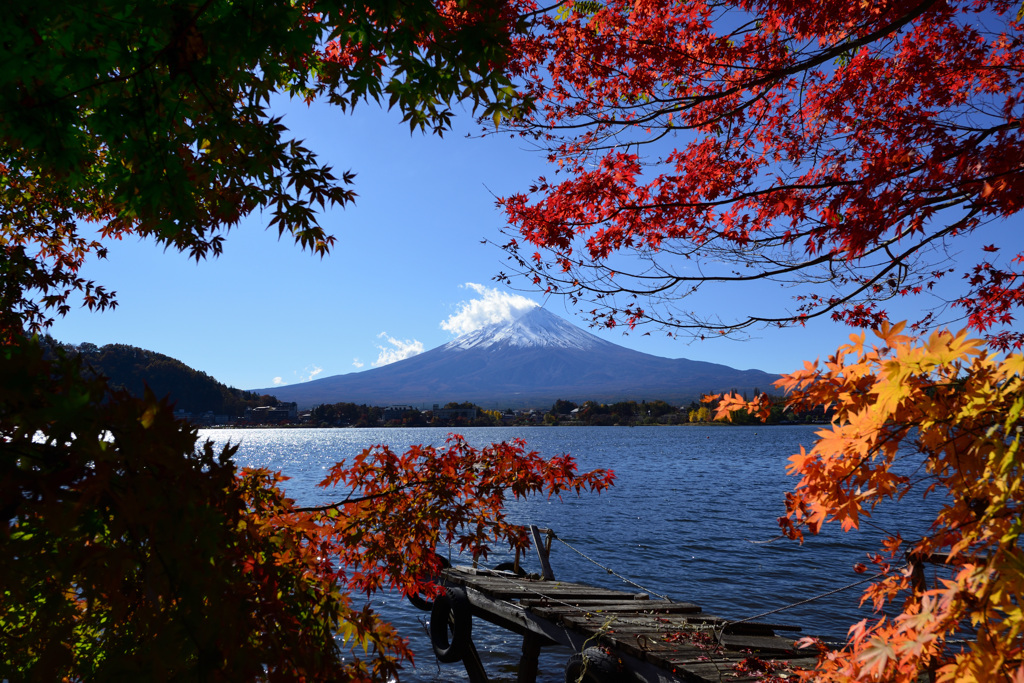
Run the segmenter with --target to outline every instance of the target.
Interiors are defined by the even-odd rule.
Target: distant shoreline
[[[679,427],[683,428],[696,427],[743,427],[747,428],[793,426],[824,426],[831,423],[809,421],[799,422],[789,421],[773,423],[740,423],[718,422],[617,424],[609,425],[590,425],[579,422],[568,422],[552,424],[542,423],[495,425],[456,425],[452,426],[434,425],[409,426],[401,425],[330,425],[326,426],[306,424],[264,424],[196,426],[200,429],[244,430],[251,429],[336,429],[340,430],[353,429],[433,429],[450,431],[461,429],[498,429],[514,427],[534,427],[538,428],[559,427],[619,427],[624,428],[647,427],[668,428]]]

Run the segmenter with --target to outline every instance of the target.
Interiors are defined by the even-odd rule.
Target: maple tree
[[[387,588],[434,596],[439,588],[427,580],[441,569],[435,549],[445,543],[475,559],[484,558],[494,542],[525,549],[529,542],[523,529],[506,521],[503,508],[507,497],[605,489],[613,479],[610,471],[577,474],[571,456],[543,459],[517,441],[477,449],[454,436],[444,448],[414,447],[400,455],[383,446],[366,450],[350,463],[337,463],[320,486],[340,488],[340,503],[301,509],[279,488],[285,476],[264,470],[236,470],[233,445],[216,454],[211,443],[199,444],[195,428],[174,418],[172,407],[149,394],[143,400],[108,388],[102,378],[83,378],[80,358],[47,354],[39,344],[6,345],[0,358],[0,500],[2,507],[0,582],[0,676],[5,680],[207,679],[212,680],[387,680],[410,655],[406,641],[361,598]]]
[[[851,530],[881,501],[924,492],[942,503],[930,532],[923,538],[888,537],[871,559],[885,575],[866,590],[865,599],[891,614],[854,625],[845,648],[824,652],[806,680],[914,681],[928,671],[941,681],[1024,681],[1021,596],[1024,562],[1020,549],[1022,477],[1020,462],[1023,357],[1024,334],[1013,323],[1024,300],[1024,252],[1011,244],[1006,224],[1023,207],[1022,136],[1024,33],[1019,3],[999,1],[763,2],[753,0],[665,3],[606,0],[560,4],[538,16],[534,32],[518,39],[515,70],[537,108],[502,128],[535,141],[556,169],[524,192],[500,199],[509,220],[505,249],[516,272],[546,291],[566,294],[603,326],[657,324],[674,334],[743,336],[750,327],[801,324],[822,316],[859,328],[877,327],[877,347],[858,334],[821,365],[812,363],[780,380],[789,408],[829,410],[833,421],[810,450],[793,455],[788,471],[799,478],[780,521],[786,535],[797,540],[833,521]],[[688,297],[711,288],[769,281],[798,291],[791,310],[703,315],[686,307]],[[942,279],[951,292],[907,326],[890,322],[887,302],[929,293]],[[771,400],[718,396],[717,418],[739,410],[766,417]],[[977,264],[958,265],[951,252],[970,237],[987,243]],[[950,568],[929,584],[919,568],[929,559],[946,560]],[[970,331],[921,333],[958,318]]]
[[[516,115],[528,104],[514,94],[506,71],[512,35],[521,29],[521,6],[515,0],[375,2],[273,0],[254,4],[226,0],[80,3],[58,0],[7,8],[0,32],[0,304],[0,658],[0,680],[388,680],[410,654],[405,641],[370,606],[368,596],[385,588],[434,595],[440,543],[479,559],[497,542],[522,549],[529,541],[503,514],[508,497],[604,489],[612,480],[611,472],[578,473],[571,456],[542,459],[518,441],[477,448],[454,436],[444,448],[415,447],[400,455],[380,446],[334,468],[322,485],[339,487],[340,502],[302,509],[282,493],[280,473],[235,468],[232,445],[218,453],[151,393],[140,399],[112,389],[57,345],[42,343],[37,333],[78,298],[94,310],[116,305],[114,293],[79,275],[84,262],[104,256],[106,242],[135,234],[199,259],[222,252],[224,234],[252,212],[265,211],[270,225],[315,254],[325,255],[335,242],[317,223],[316,210],[353,202],[352,173],[337,176],[288,132],[268,108],[273,95],[326,101],[344,111],[367,99],[398,107],[411,127],[443,133],[457,100],[488,116]]]
[[[465,102],[484,115],[514,115],[523,108],[505,73],[511,34],[519,29],[519,0],[484,0],[463,4],[417,0],[400,3],[336,0],[273,0],[255,5],[220,0],[131,3],[115,0],[82,3],[58,0],[14,6],[0,28],[6,56],[0,63],[0,223],[8,260],[19,247],[32,262],[34,295],[13,307],[34,330],[46,323],[49,311],[63,312],[79,294],[88,307],[101,309],[116,303],[111,291],[78,275],[84,260],[105,256],[104,242],[136,234],[199,259],[222,251],[224,234],[252,212],[265,211],[270,225],[316,255],[325,255],[335,240],[319,226],[316,210],[353,202],[353,172],[336,173],[289,133],[269,107],[273,95],[324,101],[345,112],[366,99],[399,108],[412,128],[440,133],[448,126],[454,101]]]
[[[886,576],[871,584],[863,596],[879,611],[891,602],[901,610],[897,615],[855,624],[845,650],[824,653],[813,680],[866,680],[915,681],[923,671],[932,671],[940,681],[979,681],[1017,680],[1024,676],[1024,616],[1018,598],[1024,588],[1024,553],[1020,546],[1024,500],[1024,474],[1021,469],[1022,412],[1024,408],[1024,354],[995,355],[981,339],[971,338],[968,332],[934,332],[925,339],[903,334],[903,322],[876,330],[877,345],[867,346],[865,333],[851,335],[851,343],[841,347],[820,367],[809,362],[802,370],[782,376],[777,385],[787,390],[789,406],[832,405],[837,413],[830,428],[820,431],[814,447],[791,456],[788,471],[800,480],[786,499],[787,515],[779,519],[786,536],[801,540],[804,529],[816,534],[826,522],[839,522],[844,530],[857,528],[879,503],[917,493],[938,498],[941,506],[927,535],[916,540],[894,532],[870,558]],[[722,397],[718,416],[743,407],[767,414],[769,401]],[[953,570],[928,587],[920,563],[937,556]]]
[[[509,221],[507,249],[514,268],[543,289],[595,304],[591,317],[600,325],[656,323],[678,334],[743,334],[751,326],[799,324],[823,315],[857,326],[876,326],[888,317],[884,301],[928,292],[953,270],[946,248],[1020,211],[1024,190],[1021,129],[1024,44],[1017,3],[998,0],[892,0],[884,2],[761,2],[754,0],[666,3],[610,1],[563,4],[539,17],[532,34],[518,39],[515,69],[537,108],[506,127],[537,142],[556,169],[525,192],[501,199]],[[1019,253],[1000,235],[991,237],[984,260],[968,270],[966,286],[947,303],[973,327],[987,332],[1003,348],[1021,345],[1021,333],[1004,328],[1024,301]],[[687,298],[709,287],[769,280],[798,291],[794,306],[785,310],[705,315],[686,307]],[[915,329],[935,325],[936,317],[925,313]]]

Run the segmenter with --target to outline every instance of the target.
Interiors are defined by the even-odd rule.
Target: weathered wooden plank
[[[686,669],[696,667],[701,667],[711,662],[717,663],[720,667],[731,669],[735,663],[744,660],[748,655],[735,652],[728,653],[722,652],[710,654],[707,650],[700,649],[692,648],[684,648],[674,651],[649,651],[648,660],[659,663],[662,667],[670,669]]]
[[[617,621],[607,625],[610,630],[620,634],[628,634],[636,636],[644,635],[651,643],[652,649],[670,649],[674,647],[672,635],[692,628],[692,624],[668,623],[651,623],[632,619],[627,621]],[[777,654],[792,654],[797,651],[794,641],[788,638],[771,635],[730,634],[726,633],[713,636],[719,645],[728,650],[752,650],[758,652]],[[578,621],[566,622],[575,625]]]
[[[551,581],[537,581],[526,579],[518,579],[495,577],[456,575],[445,576],[446,581],[457,585],[470,586],[484,591],[497,590],[505,590],[513,587],[525,593],[533,594],[537,597],[544,595],[553,595],[569,593],[578,594],[582,596],[608,596],[614,599],[649,600],[649,594],[622,591],[567,582]]]
[[[629,628],[656,631],[663,631],[667,632],[698,629],[710,631],[721,626],[723,622],[701,615],[669,615],[665,616],[649,615],[638,612],[585,612],[561,611],[551,615],[568,624],[581,622],[604,621],[610,621],[615,624],[615,628],[625,629]],[[548,612],[534,608],[530,608],[533,612],[540,615]]]
[[[578,617],[591,619],[596,618],[603,620],[614,620],[631,623],[648,623],[655,625],[660,623],[673,624],[686,624],[685,616],[678,614],[652,614],[636,610],[610,610],[602,609],[598,606],[591,607],[583,606],[568,608],[556,608],[536,606],[529,607],[523,606],[539,616],[552,619],[561,619]]]
[[[699,662],[705,660],[710,656],[707,651],[686,643],[677,643],[673,649],[662,650],[659,646],[659,642],[646,634],[638,633],[621,633],[609,632],[599,635],[599,642],[619,652],[624,652],[636,658],[648,661],[662,668],[670,670],[680,666],[679,662]],[[716,659],[723,661],[738,661],[747,655],[736,652],[725,652],[715,655]]]
[[[637,611],[647,614],[696,614],[701,612],[701,607],[695,604],[683,602],[623,600],[610,601],[592,600],[562,600],[558,603],[553,603],[549,600],[538,599],[524,599],[521,604],[530,608],[538,608],[554,612],[565,611],[571,611],[575,608],[581,608],[594,612],[628,612]],[[570,605],[562,604],[566,602]]]
[[[588,600],[593,602],[638,601],[645,600],[645,594],[632,594],[573,584],[552,585],[540,585],[517,582],[508,582],[496,581],[492,582],[452,580],[448,583],[478,590],[483,593],[504,598],[515,598],[534,601],[565,602],[572,600]]]
[[[591,636],[583,632],[564,628],[549,620],[538,617],[514,603],[505,601],[496,601],[481,593],[469,588],[467,592],[474,614],[504,628],[523,634],[532,633],[543,637],[546,643],[558,643],[579,651],[596,643],[587,641]],[[626,664],[630,674],[629,680],[641,683],[677,683],[678,678],[664,668],[622,652],[620,656]]]
[[[680,653],[691,653],[696,659],[700,656],[706,656],[709,650],[714,649],[713,640],[704,645],[685,639],[673,639],[671,634],[661,633],[625,632],[609,632],[609,636],[625,642],[635,642],[642,649],[647,652],[655,653],[662,657],[673,656]],[[722,655],[726,657],[727,651],[721,650]]]
[[[744,622],[736,623],[724,618],[702,613],[700,606],[690,603],[677,603],[662,601],[649,601],[610,599],[584,599],[567,597],[571,594],[567,592],[563,594],[552,593],[549,598],[535,598],[523,599],[520,603],[537,613],[553,617],[579,613],[621,615],[626,618],[630,615],[647,616],[657,619],[661,617],[672,619],[676,615],[695,615],[683,623],[701,623],[714,628],[724,629],[724,633],[738,635],[771,636],[777,631],[801,632],[802,628],[794,625],[757,622]]]
[[[569,585],[537,586],[514,586],[528,595],[528,599],[540,598],[546,596],[563,600],[567,597],[578,595],[578,599],[592,600],[648,602],[648,595],[640,593],[629,593],[591,587],[567,584]],[[503,585],[507,588],[513,586],[510,584],[491,584],[480,586],[485,591],[492,586],[500,589]]]
[[[617,626],[625,628],[639,628],[658,631],[674,631],[698,628],[709,630],[716,627],[715,622],[706,620],[700,615],[685,615],[681,614],[669,615],[652,615],[641,612],[591,612],[592,615],[612,619]],[[566,618],[572,618],[572,613],[566,613]]]
[[[474,569],[470,567],[459,566],[459,567],[443,569],[442,576],[446,578],[454,578],[458,577],[473,581],[501,580],[545,584],[572,583],[567,581],[546,580],[536,575],[530,576],[518,576],[510,572],[488,570],[484,569]],[[579,585],[590,585],[588,584],[575,584]]]
[[[793,640],[777,636],[738,636],[725,634],[721,636],[713,636],[714,642],[727,651],[741,651],[748,650],[769,655],[774,658],[778,655],[792,655],[798,652]],[[625,636],[631,635],[637,637],[646,635],[646,642],[651,650],[668,652],[679,648],[681,643],[685,643],[686,639],[673,639],[674,632],[661,632],[619,628],[614,631]]]
[[[608,589],[570,582],[536,580],[461,567],[444,571],[443,581],[448,585],[460,585],[467,588],[474,615],[524,636],[524,680],[530,680],[538,647],[557,642],[577,649],[597,643],[611,648],[619,656],[630,663],[630,680],[667,682],[684,680],[694,683],[719,683],[724,680],[740,682],[758,680],[736,671],[736,665],[754,652],[761,660],[788,662],[798,666],[812,667],[815,658],[781,659],[796,654],[793,640],[775,635],[775,630],[801,630],[792,626],[751,622],[735,623],[720,617],[702,614],[699,606],[691,603],[649,599],[649,595]],[[705,633],[716,639],[705,644],[673,635],[680,632]]]
[[[763,677],[740,675],[730,666],[714,663],[704,663],[704,664],[688,666],[684,668],[676,670],[676,675],[691,683],[721,683],[725,681],[732,683],[745,683],[755,681],[763,681]]]
[[[747,649],[762,653],[783,654],[796,653],[797,649],[794,640],[778,636],[736,635],[726,633],[720,639],[721,645],[727,649],[742,650]]]
[[[661,666],[668,668],[687,662],[695,663],[707,660],[710,656],[708,649],[689,643],[681,642],[671,643],[645,638],[640,634],[612,634],[607,637],[617,647],[625,649]],[[745,657],[738,652],[723,652],[714,655],[723,660],[731,660]]]
[[[585,595],[604,595],[633,600],[649,600],[649,595],[645,593],[629,592],[566,582],[548,582],[524,580],[506,579],[494,577],[466,577],[463,581],[457,581],[463,585],[472,586],[484,590],[488,590],[492,588],[501,588],[516,587],[524,591],[536,593],[542,595],[570,592]]]
[[[723,680],[732,681],[746,681],[763,680],[763,676],[754,675],[750,676],[738,674],[736,664],[745,658],[724,658],[716,656],[707,661],[693,661],[684,657],[676,658],[666,658],[670,670],[674,669],[677,675],[689,681],[706,681],[710,683],[719,683]],[[776,673],[791,673],[796,669],[812,669],[816,663],[816,658],[797,658],[782,660],[770,660],[773,664],[781,665]]]
[[[500,582],[506,583],[511,582],[527,585],[556,586],[569,586],[584,587],[603,591],[620,592],[626,594],[633,594],[633,592],[621,591],[566,581],[536,579],[524,577],[518,577],[510,573],[500,572],[493,572],[489,570],[472,570],[468,568],[449,569],[442,571],[443,578],[463,582],[481,583]]]
[[[721,683],[725,681],[732,683],[744,683],[748,681],[763,680],[750,676],[741,676],[734,669],[736,662],[720,662],[714,661],[691,664],[681,667],[675,667],[675,674],[685,680],[694,683]]]
[[[532,601],[520,601],[520,605],[527,609],[542,613],[553,615],[563,614],[604,613],[612,615],[617,614],[643,614],[656,615],[660,613],[646,610],[642,607],[642,601],[594,600],[556,600],[547,599]],[[667,616],[672,613],[661,613]]]
[[[539,591],[517,586],[482,586],[475,584],[463,584],[467,587],[473,588],[485,594],[502,599],[527,599],[542,603],[546,600],[548,604],[555,605],[565,602],[564,606],[572,606],[574,602],[588,600],[595,604],[616,602],[622,599],[621,594],[610,594],[580,589],[564,588],[558,590],[546,591],[542,595]],[[641,600],[635,600],[632,602],[641,602]]]
[[[576,615],[580,616],[587,615],[591,616],[602,615],[611,618],[627,618],[633,615],[644,615],[644,612],[635,608],[628,610],[606,609],[604,608],[614,603],[597,602],[592,604],[572,605],[549,604],[545,605],[521,605],[525,608],[529,609],[536,614],[545,616],[549,618],[557,618]],[[645,615],[651,619],[657,615]]]
[[[697,629],[703,629],[702,625],[678,621],[665,622],[656,621],[642,615],[614,613],[566,613],[552,614],[544,612],[534,612],[538,617],[558,623],[568,628],[578,628],[587,630],[599,627],[623,632],[638,633],[658,633],[667,635],[681,631],[693,631]]]
[[[467,592],[473,615],[521,635],[533,634],[547,639],[546,644],[560,644],[573,647],[582,642],[582,636],[578,638],[564,629],[557,628],[549,621],[538,618],[513,603],[504,601],[496,601],[485,595],[469,588]]]

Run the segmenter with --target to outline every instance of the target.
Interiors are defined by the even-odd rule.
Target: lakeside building
[[[397,420],[401,419],[403,415],[411,411],[419,411],[411,406],[407,405],[393,405],[391,406],[383,407],[381,410],[381,422],[386,423],[392,420]]]
[[[431,412],[435,418],[442,420],[451,420],[459,418],[463,418],[469,420],[474,420],[477,416],[477,412],[476,408],[440,408],[438,404],[434,404]]]
[[[260,424],[277,423],[283,421],[294,421],[298,416],[297,402],[282,402],[275,406],[261,406],[254,408],[246,408],[245,421]]]

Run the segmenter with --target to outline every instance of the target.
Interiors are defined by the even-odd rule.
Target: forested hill
[[[101,347],[88,343],[77,345],[60,345],[67,351],[79,354],[94,371],[107,377],[112,387],[124,388],[134,395],[141,397],[147,384],[159,399],[169,395],[176,408],[195,414],[200,414],[210,411],[231,416],[243,415],[247,407],[277,403],[274,398],[229,387],[203,372],[198,371],[171,357],[151,351],[123,344],[111,344]]]

